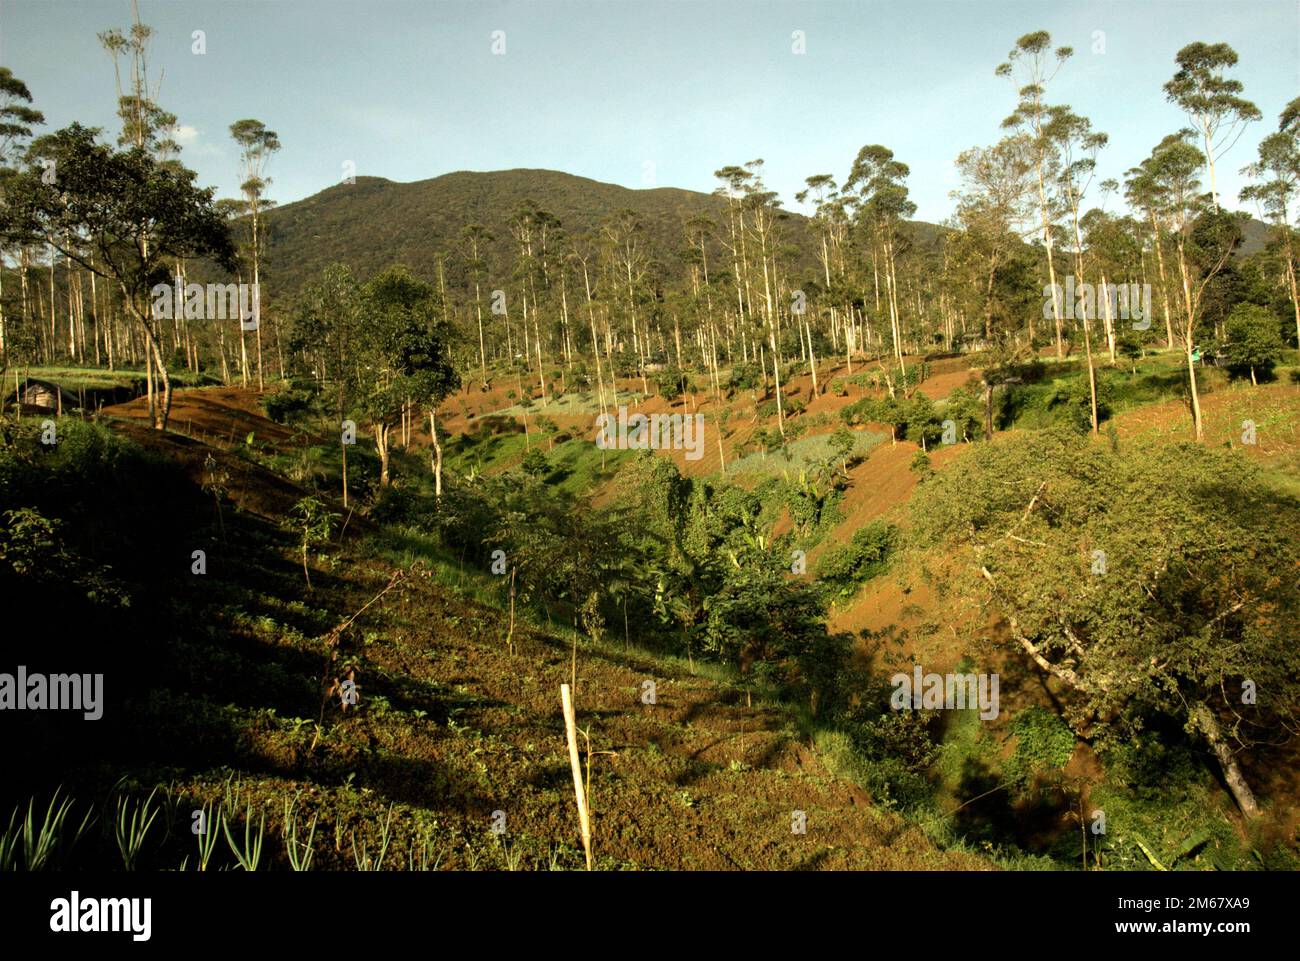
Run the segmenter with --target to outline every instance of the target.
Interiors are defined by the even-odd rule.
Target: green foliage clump
[[[741,390],[751,390],[758,389],[762,384],[762,372],[756,363],[741,363],[733,366],[730,373],[729,385],[732,389]]]
[[[1300,506],[1239,453],[1192,444],[1111,447],[1059,430],[1024,433],[994,445],[983,445],[918,488],[912,502],[913,536],[922,547],[959,546],[971,556],[953,572],[953,591],[995,602],[1022,644],[1032,646],[1064,683],[1063,710],[1075,731],[1087,727],[1092,742],[1100,747],[1160,724],[1192,732],[1202,748],[1233,738],[1245,747],[1258,742],[1273,723],[1289,723],[1291,707],[1300,697],[1300,658],[1282,626],[1300,614],[1300,602],[1291,580],[1277,576],[1299,565]],[[1231,689],[1245,677],[1273,694],[1252,707],[1252,725],[1239,724],[1241,702]]]
[[[1224,332],[1225,338],[1220,350],[1231,372],[1239,376],[1250,376],[1253,382],[1259,375],[1270,376],[1281,357],[1284,348],[1277,316],[1268,308],[1249,303],[1239,303],[1233,307],[1226,320]]]
[[[823,558],[817,572],[817,577],[833,595],[842,597],[851,595],[861,584],[887,570],[892,556],[900,540],[899,532],[896,526],[880,521],[873,521],[855,531],[849,544],[831,549]]]
[[[1005,396],[1002,412],[998,419],[1000,427],[1009,427],[1013,424],[1038,428],[1063,425],[1080,433],[1091,431],[1091,390],[1086,370],[1044,384],[1019,385],[1009,390]],[[1110,418],[1115,390],[1112,372],[1098,370],[1096,376],[1098,423]]]
[[[784,502],[798,531],[803,534],[807,534],[817,529],[830,514],[830,510],[839,498],[839,493],[832,485],[816,479],[809,479],[804,471],[801,471],[798,483],[788,484],[785,489]]]
[[[929,772],[940,752],[931,735],[930,716],[920,710],[882,711],[876,699],[869,704],[843,711],[836,726],[848,743],[840,748],[838,766],[843,776],[850,777],[871,793],[874,802],[884,807],[914,809],[926,805],[933,793]]]
[[[1107,745],[1101,756],[1108,780],[1132,794],[1137,799],[1144,802],[1161,801],[1176,805],[1189,797],[1196,784],[1205,779],[1205,769],[1195,750],[1179,732],[1159,731],[1143,731],[1130,738]]]
[[[671,402],[681,397],[688,387],[687,378],[684,372],[674,367],[667,367],[655,374],[654,382],[656,389],[663,398]]]
[[[924,446],[932,445],[940,440],[943,431],[942,418],[935,406],[924,393],[918,391],[911,398],[893,397],[865,397],[841,409],[841,417],[847,425],[856,425],[869,422],[883,423],[891,426],[895,439],[908,439]]]
[[[289,515],[282,523],[283,528],[292,532],[299,538],[304,575],[308,590],[312,590],[308,569],[308,556],[311,548],[328,542],[340,515],[331,511],[325,502],[314,496],[309,496],[296,501]]]
[[[287,386],[263,395],[261,403],[267,417],[277,423],[288,424],[312,411],[316,395],[314,391]]]
[[[535,447],[529,449],[524,456],[519,468],[526,474],[534,478],[540,479],[546,476],[550,469],[550,465],[544,452],[540,449]]]
[[[972,440],[982,435],[984,427],[984,408],[980,399],[964,386],[952,391],[942,403],[939,415],[943,420],[952,420],[954,425],[956,443]]]
[[[62,532],[63,523],[55,518],[47,518],[33,507],[6,510],[0,516],[0,587],[12,587],[14,598],[22,591],[71,589],[80,593],[90,604],[126,607],[130,601],[128,592],[113,576],[110,568],[92,563],[67,545]]]
[[[1075,748],[1075,737],[1067,723],[1057,714],[1035,705],[1019,713],[1011,722],[1011,733],[1016,737],[1016,748],[1002,769],[1007,780],[1025,787],[1036,775],[1052,773],[1061,770],[1069,761]]]

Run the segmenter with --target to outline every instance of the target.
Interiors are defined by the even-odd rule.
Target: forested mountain
[[[461,171],[407,184],[374,177],[357,177],[355,183],[340,183],[312,196],[271,211],[267,216],[270,233],[266,256],[268,278],[274,294],[292,294],[329,264],[342,261],[364,277],[400,261],[422,276],[436,279],[439,256],[443,254],[449,283],[460,279],[467,257],[460,235],[465,224],[480,223],[494,238],[486,247],[489,272],[507,271],[516,248],[508,224],[517,210],[532,202],[556,218],[578,251],[595,250],[602,226],[620,211],[631,210],[641,223],[650,259],[659,265],[665,279],[676,281],[683,272],[681,254],[687,243],[683,225],[701,215],[721,225],[726,223],[727,201],[721,196],[668,187],[635,190],[558,171],[533,168],[485,172]],[[807,217],[784,211],[781,241],[794,248],[794,260],[803,270],[814,267],[814,236]],[[940,228],[916,221],[917,236],[928,243],[938,242]]]

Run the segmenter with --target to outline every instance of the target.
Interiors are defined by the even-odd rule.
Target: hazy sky
[[[1186,120],[1162,95],[1178,49],[1189,41],[1229,42],[1242,58],[1235,74],[1264,115],[1218,165],[1220,192],[1231,206],[1259,139],[1274,128],[1281,107],[1300,93],[1300,4],[1293,0],[1071,2],[780,0],[776,2],[626,2],[439,2],[435,0],[140,0],[142,19],[156,29],[150,72],[161,79],[160,102],[179,116],[184,161],[228,197],[237,187],[237,157],[227,129],[238,118],[256,117],[278,132],[284,148],[271,162],[272,197],[284,203],[310,195],[340,180],[347,160],[362,174],[409,182],[463,169],[552,168],[631,187],[672,186],[710,192],[718,167],[764,157],[767,182],[789,208],[805,177],[824,171],[842,180],[862,144],[883,143],[911,168],[909,185],[921,219],[940,221],[949,214],[955,155],[967,147],[992,143],[1015,98],[1012,85],[992,73],[1021,34],[1042,28],[1077,51],[1048,90],[1050,102],[1067,102],[1112,138],[1100,160],[1099,177],[1119,177]],[[112,65],[95,33],[130,22],[130,0],[0,0],[0,61],[28,84],[51,130],[75,120],[116,130]],[[196,29],[205,32],[206,54],[191,52]],[[493,31],[504,31],[505,54],[493,54]],[[793,31],[803,31],[806,53],[793,53]]]

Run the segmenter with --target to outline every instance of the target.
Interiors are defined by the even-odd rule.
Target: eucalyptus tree
[[[1157,265],[1160,300],[1166,331],[1166,346],[1172,348],[1174,344],[1173,320],[1170,307],[1169,284],[1164,255],[1164,221],[1165,199],[1162,186],[1156,181],[1152,168],[1152,161],[1150,157],[1138,166],[1130,169],[1125,176],[1125,197],[1130,209],[1143,214],[1151,229],[1151,242]]]
[[[714,301],[714,277],[711,273],[707,242],[714,236],[717,226],[711,218],[701,214],[689,217],[684,225],[686,246],[682,253],[689,274],[694,313],[704,321],[696,325],[696,336],[704,365],[710,376],[710,384],[715,397],[720,398],[720,381],[718,369],[717,337]],[[701,315],[701,302],[704,309]]]
[[[1093,130],[1090,121],[1064,106],[1053,106],[1048,111],[1049,120],[1043,132],[1053,143],[1060,160],[1057,176],[1058,186],[1070,215],[1074,241],[1075,286],[1082,292],[1084,288],[1084,247],[1080,221],[1080,212],[1083,200],[1095,175],[1096,155],[1107,143],[1107,135]],[[1091,426],[1094,434],[1099,429],[1096,378],[1091,339],[1091,320],[1095,319],[1096,310],[1089,312],[1086,297],[1083,301],[1082,322],[1089,381]],[[1109,337],[1110,324],[1108,317],[1106,326]]]
[[[1300,96],[1290,102],[1280,115],[1278,131],[1265,137],[1258,146],[1258,160],[1242,170],[1257,181],[1240,191],[1241,200],[1254,200],[1262,209],[1262,213],[1275,224],[1280,238],[1284,264],[1284,277],[1295,318],[1297,341],[1300,345],[1300,299],[1297,290],[1293,229],[1290,224],[1290,211],[1300,191]]]
[[[533,327],[532,348],[536,351],[542,403],[546,405],[547,395],[540,331],[537,317],[538,311],[537,287],[541,270],[541,261],[535,246],[540,243],[540,231],[547,216],[532,200],[525,200],[516,209],[509,221],[509,228],[516,243],[516,255],[513,275],[520,288],[522,309],[522,326],[524,338],[525,367],[531,367],[530,340],[528,327],[530,294],[532,301]]]
[[[649,329],[639,324],[638,305],[642,299],[644,286],[649,270],[649,260],[645,252],[644,227],[636,213],[628,208],[620,211],[607,221],[603,229],[607,255],[617,284],[621,289],[619,295],[629,320],[637,371],[642,382],[643,393],[649,394],[645,368],[649,344]]]
[[[33,127],[44,123],[43,114],[30,106],[33,99],[28,87],[6,67],[0,67],[0,206],[5,200],[5,180],[14,173],[14,163],[22,156],[31,137]],[[0,235],[0,372],[8,363],[6,319],[3,292],[4,256],[10,238]],[[27,313],[26,298],[26,272],[22,269],[23,315]],[[25,257],[20,257],[20,271],[25,265]]]
[[[781,384],[781,353],[779,329],[779,313],[776,308],[776,279],[777,223],[781,213],[776,192],[766,190],[761,175],[763,160],[757,159],[744,165],[750,175],[745,184],[742,209],[749,214],[748,221],[761,271],[763,296],[761,310],[767,329],[768,345],[772,359],[779,430],[783,439],[785,435],[785,415]]]
[[[858,153],[845,184],[845,192],[853,195],[856,219],[881,250],[886,284],[886,302],[890,319],[894,355],[906,387],[907,370],[904,359],[902,322],[898,301],[897,256],[902,239],[902,223],[915,214],[916,205],[909,200],[905,180],[909,174],[908,166],[895,159],[892,151],[880,144],[865,145]]]
[[[830,315],[830,329],[832,346],[838,340],[839,314],[835,296],[837,284],[832,278],[833,263],[844,231],[843,206],[836,182],[830,174],[816,174],[805,179],[806,189],[794,195],[798,203],[811,203],[814,211],[809,226],[815,233],[819,246],[819,256],[827,301],[826,307]],[[812,328],[805,312],[805,327],[811,350]],[[814,391],[818,390],[815,361],[812,365]],[[851,354],[847,349],[848,340],[846,336],[846,360],[851,371]],[[836,263],[834,272],[838,281],[840,270]]]
[[[134,12],[134,22],[126,31],[116,28],[101,32],[96,36],[113,61],[117,96],[118,115],[122,123],[118,146],[132,145],[145,150],[162,162],[173,161],[180,149],[173,136],[177,118],[160,106],[157,100],[161,81],[150,85],[148,65],[148,47],[154,33],[153,28],[140,22],[137,8]],[[128,59],[128,78],[124,86],[121,60]]]
[[[752,305],[749,298],[748,267],[746,252],[746,233],[745,210],[741,202],[753,174],[742,166],[727,165],[714,172],[714,176],[723,182],[714,192],[727,200],[728,222],[728,235],[722,242],[731,255],[732,270],[736,294],[737,326],[741,336],[742,357],[747,363],[750,359],[747,335],[747,308],[752,311]],[[766,374],[764,370],[763,378],[766,385]]]
[[[1146,284],[1142,245],[1143,224],[1133,218],[1113,215],[1094,207],[1080,218],[1086,251],[1100,280],[1098,302],[1106,321],[1109,353],[1112,365],[1116,358],[1119,318],[1112,316],[1111,308],[1113,302],[1108,294],[1117,279],[1122,286],[1126,278],[1141,278]],[[1132,306],[1135,282],[1130,280],[1127,303]]]
[[[600,339],[596,317],[597,313],[590,268],[593,256],[586,242],[574,242],[567,254],[581,270],[590,331],[593,362],[597,372],[598,400],[602,413],[606,410],[604,371],[600,354]],[[612,406],[617,407],[617,385],[611,357],[610,362],[610,371],[612,398]],[[609,340],[607,337],[607,358]]]
[[[214,207],[228,224],[232,236],[236,236],[242,220],[246,215],[246,207],[243,200],[236,198],[221,198],[215,202]],[[222,382],[228,386],[231,382],[231,378],[226,350],[224,326],[219,323],[215,325],[222,369]],[[246,387],[248,383],[249,361],[246,338],[241,324],[240,331],[238,360],[241,384]],[[242,280],[243,262],[237,266],[237,276]]]
[[[486,353],[483,321],[481,284],[487,275],[487,264],[484,258],[484,249],[494,238],[490,231],[480,223],[472,222],[463,227],[460,232],[460,240],[463,247],[468,276],[474,286],[474,306],[477,323],[480,350],[481,386],[486,391],[489,387],[486,363]]]
[[[1179,335],[1188,371],[1190,403],[1196,441],[1203,440],[1204,434],[1194,355],[1197,326],[1201,316],[1202,301],[1207,286],[1226,264],[1235,244],[1206,232],[1195,233],[1199,224],[1211,229],[1219,222],[1208,219],[1211,212],[1204,203],[1198,173],[1205,165],[1205,155],[1188,141],[1195,133],[1186,129],[1163,139],[1142,166],[1152,179],[1153,187],[1169,226],[1177,257],[1181,312],[1175,328]]]
[[[260,230],[262,211],[274,204],[264,196],[272,180],[264,173],[271,156],[282,148],[277,133],[256,119],[242,119],[230,125],[230,134],[240,149],[240,160],[242,181],[240,187],[249,218],[250,240],[250,255],[254,296],[260,299],[260,272],[262,235]],[[259,319],[256,329],[257,371],[258,391],[264,390],[261,323]],[[279,352],[281,377],[284,376],[283,353]],[[241,339],[245,328],[241,322]],[[279,336],[277,327],[277,345]]]
[[[1046,84],[1054,78],[1073,51],[1071,47],[1060,47],[1052,52],[1050,32],[1037,31],[1020,37],[1004,62],[996,68],[995,75],[1009,78],[1018,84],[1019,100],[1015,110],[1001,123],[1004,129],[1019,131],[1025,135],[1032,149],[1043,243],[1045,248],[1055,330],[1055,342],[1058,359],[1064,356],[1063,328],[1054,261],[1054,229],[1055,213],[1049,190],[1058,160],[1054,142],[1045,129],[1050,119],[1050,110],[1044,99]],[[1032,341],[1033,331],[1031,319],[1030,332]]]
[[[956,205],[954,220],[957,231],[949,240],[959,255],[970,259],[983,294],[979,308],[982,315],[983,335],[986,340],[992,338],[992,321],[995,308],[995,280],[999,269],[1022,243],[1030,209],[1034,161],[1031,142],[1023,134],[1005,137],[992,147],[968,149],[958,156],[956,163],[962,182],[961,187],[950,194]]]
[[[344,422],[350,411],[359,380],[353,370],[357,346],[363,335],[363,318],[360,286],[346,265],[336,263],[325,268],[319,279],[305,286],[298,295],[292,318],[291,350],[307,355],[313,373],[325,394],[333,398],[341,438],[342,496],[344,507],[349,505],[348,462],[348,447],[354,438],[346,436]]]
[[[559,349],[564,357],[566,368],[572,371],[577,339],[570,321],[568,286],[571,267],[571,239],[558,218],[546,211],[542,211],[539,219],[541,248],[542,276],[553,306],[555,288],[559,289],[559,326],[558,331]]]
[[[832,206],[839,196],[836,182],[831,174],[816,174],[805,179],[806,189],[795,194],[795,201],[802,204],[811,203],[814,212],[809,224],[815,233],[820,246],[819,260],[823,269],[823,276],[827,290],[831,285],[831,272],[832,222],[830,214]]]
[[[1229,150],[1239,139],[1248,122],[1260,119],[1261,113],[1254,104],[1240,96],[1244,85],[1238,80],[1225,76],[1225,72],[1238,64],[1238,55],[1228,43],[1207,44],[1198,41],[1185,46],[1176,53],[1177,72],[1164,86],[1167,100],[1179,106],[1187,115],[1203,142],[1205,163],[1209,174],[1212,203],[1219,204],[1215,166],[1216,158]]]
[[[122,124],[117,143],[120,147],[133,146],[161,164],[181,168],[178,158],[180,148],[173,136],[178,118],[161,106],[158,100],[161,80],[151,83],[149,76],[149,45],[155,31],[139,19],[138,6],[133,6],[133,22],[125,31],[115,28],[99,33],[97,38],[112,60],[114,66],[117,112]],[[161,372],[156,371],[153,349],[145,347],[147,397],[151,418],[157,418],[155,399],[155,382]],[[127,59],[127,77],[124,84],[122,59]],[[146,230],[140,238],[147,249],[149,238]],[[170,399],[169,387],[165,389],[168,404]]]

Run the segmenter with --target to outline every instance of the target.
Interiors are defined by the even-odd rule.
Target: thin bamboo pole
[[[585,853],[587,870],[592,870],[591,837],[590,819],[587,807],[579,753],[576,738],[576,718],[569,684],[561,684],[561,698],[566,730],[566,734],[581,830],[583,844]]]

